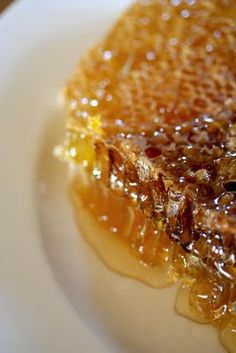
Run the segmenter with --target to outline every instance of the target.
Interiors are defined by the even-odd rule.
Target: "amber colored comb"
[[[146,282],[153,285],[166,285],[180,278],[182,282],[176,309],[186,316],[183,301],[190,307],[188,316],[197,321],[211,323],[220,329],[222,342],[230,352],[236,352],[236,144],[236,2],[228,0],[158,0],[140,0],[131,6],[120,18],[103,40],[83,56],[74,75],[65,88],[64,94],[68,117],[65,143],[55,150],[63,159],[82,167],[71,184],[72,196],[75,206],[87,207],[98,224],[102,224],[110,234],[110,239],[116,238],[132,250],[130,254],[147,267],[164,271],[147,274]],[[145,272],[141,277],[145,281]]]

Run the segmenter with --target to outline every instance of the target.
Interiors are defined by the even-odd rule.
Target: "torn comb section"
[[[129,201],[114,193],[103,184],[91,179],[87,174],[82,177],[77,175],[70,186],[70,196],[74,206],[76,219],[84,237],[92,246],[98,254],[109,267],[119,273],[139,280],[153,287],[164,287],[176,281],[177,275],[171,265],[169,259],[171,255],[171,241],[163,234],[156,235],[156,231],[151,220],[146,220],[142,212],[137,208],[133,208]]]

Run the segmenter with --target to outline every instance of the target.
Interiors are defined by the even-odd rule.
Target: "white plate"
[[[220,353],[224,351],[218,343],[217,334],[212,327],[198,325],[176,315],[173,309],[175,287],[155,290],[129,279],[121,277],[107,269],[80,238],[74,224],[71,208],[66,195],[66,173],[65,166],[54,160],[51,154],[52,146],[60,140],[62,135],[62,113],[56,105],[57,94],[72,71],[79,56],[84,49],[101,36],[129,0],[49,0],[18,1],[0,17],[0,124],[1,129],[0,148],[1,177],[0,190],[0,339],[0,352],[5,353],[42,353],[66,352],[97,353],[115,352],[144,353],[200,352]]]

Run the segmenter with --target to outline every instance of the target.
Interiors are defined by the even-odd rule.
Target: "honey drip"
[[[80,165],[77,175],[71,183],[71,195],[82,232],[108,266],[120,273],[136,278],[154,287],[166,286],[178,280],[180,286],[176,302],[176,311],[203,325],[209,323],[218,328],[221,341],[230,353],[236,352],[236,145],[236,1],[230,0],[138,0],[123,14],[105,38],[82,58],[75,74],[64,90],[65,101],[69,117],[65,142],[56,151],[60,157],[76,166]]]

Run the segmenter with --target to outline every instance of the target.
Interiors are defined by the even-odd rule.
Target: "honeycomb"
[[[148,127],[154,129],[156,122],[171,122],[176,124],[194,118],[199,114],[205,114],[216,115],[225,109],[229,112],[228,104],[235,99],[236,87],[235,42],[236,38],[235,19],[236,5],[234,1],[217,0],[209,1],[204,0],[188,1],[149,1],[137,1],[120,19],[104,40],[84,55],[74,76],[65,89],[65,94],[70,115],[82,124],[86,122],[88,117],[98,114],[102,116],[103,129],[109,137],[115,133],[127,131],[138,133]]]
[[[83,166],[87,173],[87,183],[83,184],[80,178],[76,178],[72,185],[72,193],[82,200],[84,206],[89,208],[93,218],[115,237],[122,239],[141,263],[151,268],[159,268],[168,263],[168,283],[180,278],[180,287],[175,310],[195,321],[217,325],[223,345],[231,352],[236,352],[236,151],[236,1],[230,0],[138,0],[124,13],[103,40],[85,53],[80,61],[76,71],[64,90],[64,94],[68,117],[65,142],[56,150],[62,159],[74,164]],[[123,216],[127,217],[129,228],[124,230]]]

